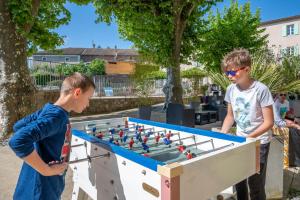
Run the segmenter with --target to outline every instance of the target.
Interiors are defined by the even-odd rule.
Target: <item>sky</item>
[[[72,3],[67,3],[66,8],[71,12],[72,18],[69,24],[60,27],[54,31],[61,35],[65,36],[65,44],[58,48],[74,47],[78,47],[87,48],[92,47],[92,44],[95,43],[96,47],[107,48],[107,47],[114,48],[116,44],[118,49],[123,49],[130,48],[133,44],[129,41],[123,40],[118,32],[118,26],[114,23],[110,25],[103,23],[95,23],[97,16],[93,7],[91,4],[84,6],[79,6]],[[300,15],[300,0],[250,0],[251,5],[251,9],[254,14],[256,9],[260,9],[261,13],[261,18],[262,22],[280,18],[292,16],[296,15]],[[214,12],[217,9],[222,12],[225,6],[229,8],[230,0],[225,0],[221,3],[219,3],[213,8]],[[238,0],[240,6],[249,0]]]

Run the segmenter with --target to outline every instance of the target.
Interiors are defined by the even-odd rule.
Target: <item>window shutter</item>
[[[299,54],[299,46],[297,45],[295,46],[294,47],[294,56],[298,56]]]
[[[297,35],[299,34],[299,27],[298,23],[295,23],[294,26],[294,34]]]
[[[286,25],[285,25],[283,26],[282,27],[282,35],[283,37],[287,36],[287,32],[286,28],[287,30]]]
[[[286,53],[286,48],[282,48],[281,50],[280,48],[280,57],[284,57]]]

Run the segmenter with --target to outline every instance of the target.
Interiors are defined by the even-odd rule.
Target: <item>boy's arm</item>
[[[55,164],[50,166],[43,161],[35,150],[27,156],[23,158],[25,162],[31,166],[33,168],[38,171],[41,175],[46,176],[50,176],[62,174],[67,167],[67,163],[61,163]]]
[[[229,103],[228,102],[227,109],[227,114],[224,120],[221,130],[222,133],[228,133],[234,122],[234,118],[231,104]]]
[[[45,138],[58,133],[60,129],[61,123],[61,116],[56,113],[50,113],[42,118],[41,117],[35,122],[28,125],[24,127],[19,129],[12,137],[9,141],[9,145],[16,155],[24,160],[35,169],[44,175],[49,175],[45,172],[49,170],[49,168],[40,157],[37,153],[34,148],[34,143]],[[52,174],[51,169],[49,174]]]
[[[253,138],[255,138],[263,134],[273,127],[274,122],[274,118],[272,105],[268,105],[270,106],[262,107],[262,113],[264,121],[257,129],[250,134],[249,133],[248,137]]]
[[[38,110],[35,112],[31,114],[26,116],[20,120],[15,123],[13,127],[14,132],[16,132],[21,128],[33,121],[37,120],[39,113],[40,115],[41,110],[42,109]]]

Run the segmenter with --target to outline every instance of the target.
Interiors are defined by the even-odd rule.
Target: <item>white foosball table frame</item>
[[[206,153],[191,159],[172,163],[164,162],[147,157],[130,150],[99,139],[86,133],[84,129],[90,122],[81,122],[72,124],[73,132],[71,147],[70,166],[73,172],[73,177],[74,187],[72,196],[72,200],[85,199],[90,198],[94,200],[195,200],[206,200],[227,188],[252,175],[259,171],[259,141],[215,132],[162,123],[132,118],[115,118],[115,119],[92,121],[94,123],[109,124],[112,126],[119,124],[124,124],[124,120],[128,120],[128,123],[134,123],[159,130],[164,129],[178,132],[183,136],[195,135],[197,143],[208,139],[214,139],[214,151],[209,144],[198,147]],[[186,140],[186,146],[193,142]],[[222,148],[225,144],[226,148]]]

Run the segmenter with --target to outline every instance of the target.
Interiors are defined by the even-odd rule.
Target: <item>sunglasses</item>
[[[280,96],[286,96],[286,94],[280,94]]]
[[[236,70],[231,70],[225,71],[225,73],[227,76],[231,75],[232,76],[236,76],[237,72],[238,72],[246,68],[247,67],[242,67]]]

